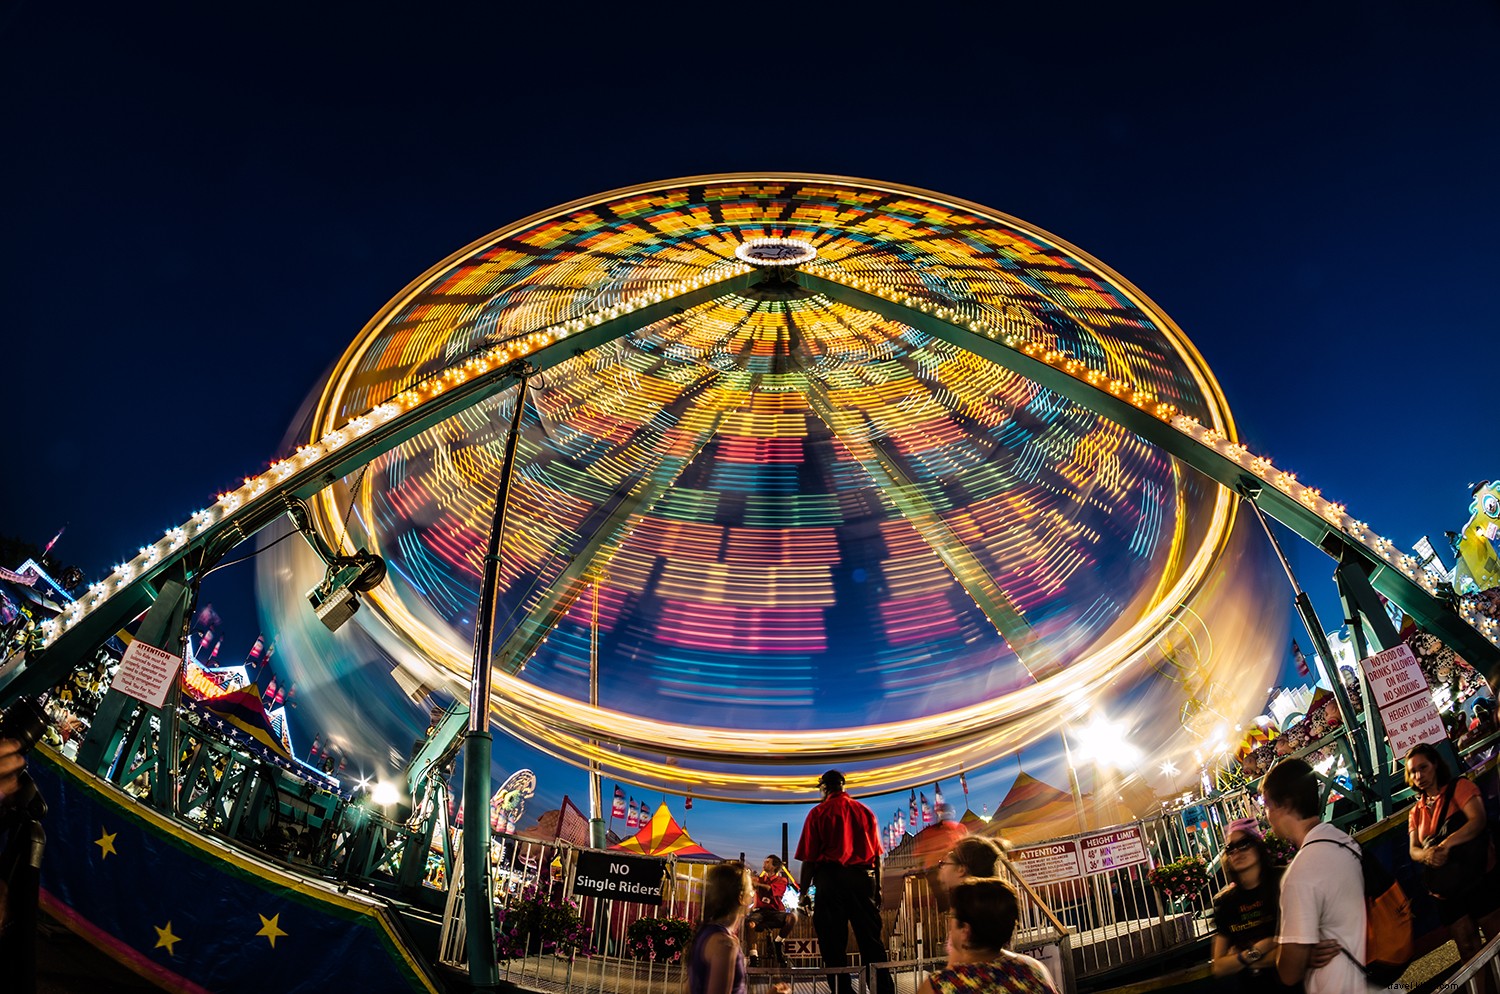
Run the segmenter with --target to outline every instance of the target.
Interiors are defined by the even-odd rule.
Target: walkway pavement
[[[38,971],[37,994],[142,994],[156,988],[56,922],[44,918],[37,937]],[[1442,985],[1458,968],[1458,950],[1450,940],[1414,962],[1393,989],[1408,994],[1450,994]],[[585,978],[576,974],[572,979],[577,990],[602,991],[630,990],[667,992],[676,988],[659,968],[652,977],[646,971]],[[537,973],[509,977],[523,989],[548,992],[564,988],[568,981],[566,965],[560,961]],[[1150,983],[1129,985],[1130,991],[1161,990],[1193,984],[1195,972],[1206,974],[1206,967],[1170,973]],[[826,986],[809,978],[795,983],[796,994],[826,991]],[[916,977],[897,976],[899,989],[913,990]],[[768,989],[770,977],[758,976],[757,989]]]

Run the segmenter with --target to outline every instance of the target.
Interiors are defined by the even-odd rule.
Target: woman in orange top
[[[1430,890],[1432,873],[1447,865],[1455,850],[1464,843],[1484,837],[1487,850],[1483,863],[1452,893],[1433,893],[1441,920],[1449,928],[1462,960],[1467,960],[1482,948],[1476,920],[1489,910],[1489,892],[1483,885],[1485,876],[1495,865],[1495,852],[1486,834],[1487,822],[1484,801],[1477,787],[1465,777],[1454,777],[1445,759],[1431,744],[1421,743],[1411,749],[1405,760],[1406,782],[1417,792],[1418,798],[1408,818],[1411,859],[1426,868]],[[1465,824],[1443,836],[1438,830],[1461,810]]]

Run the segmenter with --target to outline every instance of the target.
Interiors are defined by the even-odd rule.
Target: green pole
[[[489,695],[492,671],[493,627],[501,548],[512,473],[529,378],[536,370],[524,360],[515,360],[505,372],[518,380],[517,398],[505,447],[492,525],[485,557],[479,609],[475,621],[474,659],[467,733],[464,745],[464,771],[463,792],[465,816],[463,842],[467,958],[470,981],[475,991],[494,991],[499,979],[496,945],[493,888],[491,883],[489,806],[492,738],[489,728]]]

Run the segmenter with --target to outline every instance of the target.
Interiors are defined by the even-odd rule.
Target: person
[[[818,784],[823,800],[807,814],[796,851],[796,858],[801,862],[800,887],[803,896],[815,892],[813,921],[824,966],[835,969],[846,967],[848,934],[851,927],[864,964],[884,963],[889,959],[881,935],[879,859],[881,853],[877,818],[869,808],[844,792],[845,776],[840,770],[829,770],[820,777]],[[829,976],[829,988],[840,994],[849,994],[853,987],[850,975],[844,973]],[[894,984],[888,969],[876,970],[877,994],[894,994]]]
[[[929,975],[917,989],[917,994],[954,994],[978,992],[1003,992],[1007,994],[1056,994],[1056,987],[1046,967],[1034,958],[1005,950],[1012,938],[1019,911],[1016,894],[1009,884],[998,878],[967,878],[952,888],[947,939],[948,958],[945,967]]]
[[[1421,866],[1435,870],[1444,866],[1457,846],[1486,834],[1487,820],[1483,797],[1477,787],[1465,777],[1455,777],[1443,756],[1431,744],[1421,743],[1411,748],[1405,759],[1405,779],[1418,796],[1409,816],[1409,844],[1411,858]],[[1488,888],[1482,886],[1485,872],[1494,868],[1495,858],[1492,844],[1488,844],[1483,871],[1473,874],[1472,885],[1456,893],[1433,896],[1442,923],[1447,926],[1462,960],[1467,960],[1479,951],[1482,944],[1476,923],[1489,909]],[[1457,812],[1462,812],[1466,823],[1445,836],[1438,829]]]
[[[936,807],[938,821],[917,833],[912,842],[912,853],[918,862],[918,869],[913,871],[913,875],[921,875],[927,882],[928,890],[933,896],[939,912],[947,912],[947,888],[940,880],[942,864],[957,842],[968,835],[968,827],[957,820],[950,805],[943,803]],[[993,874],[974,874],[987,876]]]
[[[1457,744],[1461,747],[1467,747],[1488,737],[1496,731],[1493,702],[1488,698],[1482,698],[1474,702],[1472,707],[1474,718]]]
[[[1303,983],[1307,994],[1365,994],[1368,989],[1363,966],[1366,949],[1366,930],[1363,875],[1359,847],[1350,836],[1322,820],[1317,776],[1304,760],[1288,758],[1275,764],[1262,780],[1262,799],[1272,830],[1298,849],[1281,879],[1276,965],[1281,983],[1290,986]]]
[[[1213,902],[1216,933],[1213,941],[1211,971],[1214,977],[1240,976],[1242,989],[1247,994],[1276,994],[1301,989],[1284,987],[1276,975],[1277,925],[1282,869],[1275,866],[1256,819],[1244,818],[1230,822],[1223,851],[1226,872],[1231,882],[1215,896]]]
[[[762,872],[754,879],[755,905],[746,918],[747,928],[754,932],[777,931],[774,960],[781,965],[786,962],[781,943],[791,932],[795,923],[794,916],[785,910],[784,897],[789,881],[784,869],[784,864],[779,856],[772,854],[763,859]]]
[[[959,840],[937,865],[937,878],[940,892],[950,892],[960,882],[969,877],[988,878],[998,876],[1003,852],[1001,845],[993,838],[971,835]]]
[[[730,861],[710,866],[705,876],[701,918],[692,940],[687,965],[687,994],[748,994],[745,957],[737,937],[742,922],[754,894],[749,869],[738,861]]]

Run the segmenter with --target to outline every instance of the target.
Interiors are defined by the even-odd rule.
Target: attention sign
[[[1076,841],[1069,840],[1050,844],[1015,849],[1009,856],[1025,883],[1037,885],[1082,877],[1078,845]]]
[[[182,662],[173,654],[137,639],[130,644],[123,655],[121,664],[111,684],[111,689],[135,698],[156,708],[162,707]]]

